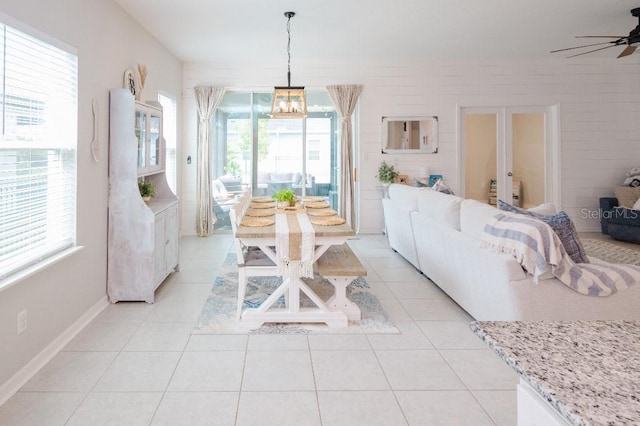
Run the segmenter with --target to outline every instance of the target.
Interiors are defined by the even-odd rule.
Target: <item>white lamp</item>
[[[418,180],[421,184],[426,185],[428,185],[429,181],[429,171],[427,167],[425,166],[421,166],[418,172]]]

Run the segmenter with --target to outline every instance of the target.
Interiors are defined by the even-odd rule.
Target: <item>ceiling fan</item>
[[[576,38],[603,38],[615,39],[610,41],[596,43],[561,49],[550,51],[554,53],[597,46],[606,46],[567,56],[570,58],[583,55],[602,50],[617,46],[626,46],[622,52],[616,57],[619,58],[631,55],[637,49],[640,42],[640,7],[630,10],[632,16],[639,18],[639,24],[626,36],[577,36]]]

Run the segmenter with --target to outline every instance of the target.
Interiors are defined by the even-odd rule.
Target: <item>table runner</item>
[[[276,247],[277,269],[279,275],[290,275],[289,267],[292,262],[296,262],[299,266],[299,276],[313,278],[313,265],[315,245],[315,233],[313,227],[305,213],[278,213],[276,216]]]

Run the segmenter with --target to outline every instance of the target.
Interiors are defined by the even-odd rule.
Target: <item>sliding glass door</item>
[[[216,112],[216,137],[212,154],[212,174],[215,180],[219,180],[228,192],[250,187],[254,196],[269,196],[281,189],[292,189],[299,196],[322,196],[336,208],[337,204],[337,114],[326,92],[307,91],[308,116],[304,119],[274,119],[270,117],[272,93],[227,92]]]

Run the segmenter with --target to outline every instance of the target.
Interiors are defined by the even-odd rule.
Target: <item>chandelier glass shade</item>
[[[304,89],[304,86],[298,86],[292,87],[291,82],[290,59],[291,59],[290,50],[291,37],[290,34],[290,20],[296,14],[293,12],[284,12],[287,19],[287,32],[288,36],[287,51],[288,59],[287,86],[276,86],[274,91],[271,115],[272,118],[304,118],[307,114],[307,108]]]

